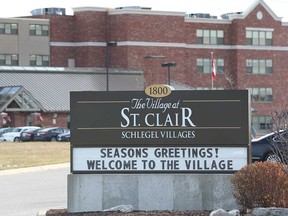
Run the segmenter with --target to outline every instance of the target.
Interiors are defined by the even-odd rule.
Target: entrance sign
[[[202,91],[175,91],[164,85],[149,86],[145,91],[95,92],[71,92],[71,173],[141,173],[186,172],[191,173],[202,172],[225,173],[234,172],[240,169],[249,162],[250,148],[249,121],[250,107],[248,90],[224,90]]]

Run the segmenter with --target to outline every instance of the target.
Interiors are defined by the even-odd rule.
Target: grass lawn
[[[0,170],[4,170],[11,169],[37,166],[70,162],[70,142],[19,142],[15,143],[11,142],[0,142]]]

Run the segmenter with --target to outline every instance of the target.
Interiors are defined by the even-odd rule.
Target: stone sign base
[[[68,177],[68,212],[76,212],[99,211],[120,205],[132,205],[135,210],[143,210],[147,211],[152,210],[213,210],[221,208],[228,210],[239,208],[233,196],[230,181],[233,174],[70,174]]]

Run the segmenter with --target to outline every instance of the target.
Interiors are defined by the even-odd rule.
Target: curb
[[[22,168],[16,169],[6,170],[0,171],[0,176],[5,175],[9,175],[23,173],[33,172],[46,170],[62,168],[66,168],[70,167],[70,163],[64,163],[60,164],[56,164],[40,166],[26,168]]]

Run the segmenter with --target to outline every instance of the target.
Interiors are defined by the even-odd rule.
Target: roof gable
[[[24,87],[20,86],[8,86],[4,87],[0,87],[0,112],[5,111],[39,111],[44,108],[39,104],[39,103]]]
[[[260,4],[261,5],[265,8],[265,9],[275,20],[280,21],[282,20],[282,17],[278,17],[266,3],[262,0],[257,0],[244,12],[243,16],[244,14],[244,18],[245,17]]]
[[[240,14],[230,15],[229,18],[232,19],[244,19],[259,5],[261,5],[271,16],[274,20],[278,21],[282,21],[282,17],[277,16],[267,4],[262,0],[256,0],[249,8],[242,13]]]

